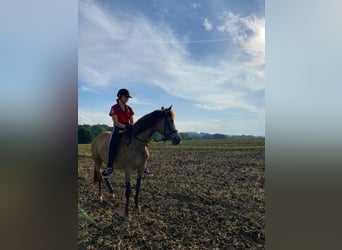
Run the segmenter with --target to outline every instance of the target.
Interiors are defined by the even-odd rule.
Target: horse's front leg
[[[108,178],[104,178],[105,185],[106,185],[109,191],[114,198],[114,194],[112,186],[109,181]]]
[[[135,206],[135,207],[138,211],[139,213],[140,211],[138,204],[138,200],[139,194],[141,183],[141,175],[138,175],[137,179],[136,188],[135,187],[136,191],[134,200]]]
[[[128,218],[130,217],[129,212],[129,200],[131,192],[131,186],[130,181],[126,181],[126,200],[125,213]]]

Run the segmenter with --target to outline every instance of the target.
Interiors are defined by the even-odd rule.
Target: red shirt
[[[111,116],[116,115],[118,118],[118,122],[126,124],[129,124],[130,118],[134,115],[134,111],[133,110],[130,106],[126,105],[125,106],[125,111],[121,110],[121,109],[119,105],[120,104],[116,104],[112,106],[110,112],[109,111],[109,116]]]

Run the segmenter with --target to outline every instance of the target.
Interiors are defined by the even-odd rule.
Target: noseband
[[[178,132],[178,130],[173,129],[172,122],[172,121],[169,116],[165,113],[164,122],[164,133],[165,139],[163,140],[167,141],[173,134]],[[166,135],[166,131],[167,127],[170,132],[167,134]]]

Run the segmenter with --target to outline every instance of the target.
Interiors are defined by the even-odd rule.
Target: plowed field
[[[222,140],[184,141],[179,145],[175,146],[161,142],[149,147],[150,155],[148,166],[155,176],[143,178],[141,186],[140,199],[141,212],[133,210],[133,195],[131,202],[131,221],[126,220],[124,216],[125,193],[124,174],[122,170],[115,170],[110,179],[114,189],[115,199],[110,196],[107,190],[103,186],[104,202],[100,202],[97,189],[93,184],[93,162],[90,156],[90,144],[79,145],[78,154],[78,201],[79,205],[78,242],[78,249],[265,249],[265,182],[264,139],[228,139]],[[135,184],[135,176],[132,182],[132,188]]]

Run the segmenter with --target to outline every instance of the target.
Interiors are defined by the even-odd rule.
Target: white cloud
[[[196,8],[201,8],[201,5],[197,3],[192,3],[190,4],[191,8],[198,9]]]
[[[204,26],[206,31],[209,31],[213,29],[213,27],[211,23],[209,22],[207,18],[205,18],[203,22],[203,26]]]
[[[84,86],[81,86],[80,90],[84,92],[98,93],[97,92],[97,91],[93,89],[83,85]]]
[[[135,105],[149,105],[152,103],[144,101],[143,101],[136,97],[131,99],[130,98],[130,103],[134,104]]]
[[[231,12],[224,12],[221,18],[222,24],[218,25],[217,29],[222,32],[227,32],[232,38],[233,42],[240,46],[244,52],[253,57],[260,64],[264,64],[265,54],[265,19],[263,18],[258,19],[256,16],[252,16],[242,17]]]
[[[83,125],[81,124],[85,124],[94,125],[94,121],[96,121],[96,124],[105,124],[111,126],[112,126],[111,117],[109,117],[108,113],[100,112],[91,112],[82,110],[78,110],[78,124]]]
[[[142,15],[133,16],[120,13],[109,13],[91,1],[79,1],[79,79],[88,88],[111,85],[118,82],[147,82],[155,85],[174,95],[184,98],[193,100],[200,107],[208,109],[220,109],[238,108],[253,112],[257,112],[264,107],[251,97],[255,91],[264,90],[264,75],[262,33],[262,26],[263,22],[253,17],[243,18],[230,13],[223,16],[222,21],[218,29],[223,32],[227,32],[233,37],[233,41],[252,58],[240,62],[226,57],[218,58],[215,66],[196,64],[191,61],[185,43],[177,43],[177,38],[172,30],[167,26],[153,23]],[[208,20],[207,25],[211,25]]]

